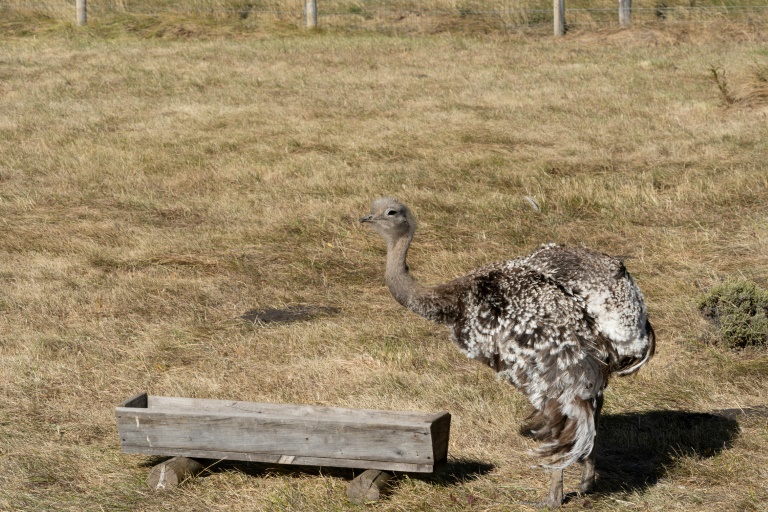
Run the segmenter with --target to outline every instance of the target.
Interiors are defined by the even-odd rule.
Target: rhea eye
[[[391,209],[386,212],[387,217],[388,216],[393,216],[397,213],[396,210]]]

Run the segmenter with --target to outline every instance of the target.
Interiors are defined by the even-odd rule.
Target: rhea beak
[[[358,220],[362,223],[372,222],[373,218],[373,215],[368,215],[363,217],[362,217]]]

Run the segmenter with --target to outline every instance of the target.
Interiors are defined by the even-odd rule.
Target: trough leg
[[[157,465],[152,468],[148,477],[147,483],[152,490],[163,490],[172,488],[180,484],[187,479],[194,477],[203,471],[204,467],[196,460],[181,456],[177,456],[172,458]]]
[[[350,501],[354,503],[361,504],[373,501],[377,501],[383,493],[389,481],[393,475],[384,471],[369,469],[356,477],[350,484],[347,491],[347,496]]]

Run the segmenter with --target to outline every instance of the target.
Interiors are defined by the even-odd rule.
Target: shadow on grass
[[[334,468],[314,466],[286,465],[266,463],[229,460],[204,459],[194,457],[205,469],[199,476],[205,477],[217,473],[229,471],[236,471],[252,477],[278,476],[297,477],[309,475],[322,475],[350,479],[365,470],[359,470],[344,468]],[[139,464],[140,467],[153,467],[172,458],[171,456],[149,456],[145,461]]]
[[[678,411],[652,411],[640,413],[601,416],[596,446],[597,478],[594,491],[598,493],[608,493],[641,490],[654,485],[664,476],[668,468],[680,457],[712,457],[732,446],[740,431],[735,415],[702,413]]]
[[[362,473],[364,469],[337,468],[329,467],[289,465],[235,461],[220,461],[205,459],[196,459],[206,468],[200,476],[204,477],[216,473],[228,471],[236,471],[254,477],[276,476],[295,477],[301,477],[309,475],[321,475],[348,480],[351,480]],[[462,482],[470,481],[493,470],[495,466],[480,461],[465,459],[452,459],[431,473],[411,473],[412,477],[424,480],[439,486],[452,486]],[[150,468],[171,458],[164,456],[150,456],[140,466]]]
[[[453,458],[430,474],[417,474],[415,477],[436,485],[443,486],[453,486],[463,482],[471,481],[494,470],[496,467],[492,464],[471,459],[462,459]]]

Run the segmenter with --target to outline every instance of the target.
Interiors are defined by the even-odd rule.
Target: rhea
[[[541,459],[541,466],[551,471],[549,493],[541,505],[557,509],[563,502],[563,469],[578,461],[583,463],[580,493],[590,492],[595,482],[595,441],[604,392],[611,374],[626,375],[636,372],[654,355],[655,337],[641,292],[620,260],[588,249],[549,244],[524,257],[490,264],[443,284],[428,286],[420,284],[409,271],[406,258],[416,230],[416,221],[410,209],[392,197],[374,200],[369,214],[359,220],[371,226],[387,244],[385,282],[396,301],[416,314],[448,327],[454,341],[466,356],[488,365],[527,397],[534,410],[524,423],[520,432],[542,442],[536,451]]]

